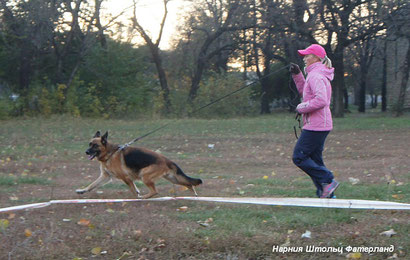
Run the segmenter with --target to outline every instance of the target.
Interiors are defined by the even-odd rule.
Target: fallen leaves
[[[16,201],[20,199],[16,196],[14,195],[13,195],[8,198],[12,201]]]
[[[32,231],[29,229],[25,229],[24,233],[26,237],[31,237],[32,235]]]
[[[161,249],[166,247],[165,240],[160,238],[158,238],[156,242],[158,243],[154,246],[154,250],[156,250]]]
[[[380,233],[380,235],[383,235],[389,237],[393,237],[391,236],[398,234],[393,230],[395,229],[391,229]]]
[[[3,231],[7,229],[9,225],[9,220],[5,219],[0,219],[0,231]]]
[[[285,243],[284,243],[280,246],[285,247],[290,246],[290,238],[291,234],[295,231],[293,230],[288,230],[287,233],[287,237]]]
[[[139,240],[140,239],[142,235],[142,231],[140,230],[135,230],[134,229],[133,234],[135,240]]]
[[[98,255],[102,252],[102,248],[100,247],[96,247],[92,249],[91,252],[93,255]]]
[[[182,206],[176,209],[178,210],[176,211],[185,212],[189,209],[188,208],[187,206]]]
[[[81,219],[76,223],[81,226],[85,226],[89,228],[89,229],[93,229],[95,228],[94,224],[91,223],[91,221],[83,218]]]
[[[140,256],[141,255],[139,259],[146,259],[143,254],[146,253],[153,253],[154,251],[158,251],[166,247],[166,244],[164,239],[160,238],[158,238],[155,242],[151,240],[151,242],[154,242],[151,247],[143,247],[139,252]]]
[[[404,195],[402,194],[394,194],[393,193],[392,198],[397,199],[399,200],[404,198]]]
[[[116,259],[119,260],[120,260],[124,258],[128,258],[128,257],[132,256],[132,252],[126,252],[128,251],[124,252],[119,258]]]
[[[207,236],[206,236],[203,241],[205,245],[210,245],[211,242],[209,237]]]
[[[208,227],[210,226],[210,222],[211,223],[214,221],[213,218],[208,218],[207,220],[203,221],[197,221],[198,224],[204,227]]]
[[[354,253],[350,253],[345,257],[348,259],[359,259],[363,256],[362,255],[360,252],[356,252]]]
[[[355,185],[359,183],[360,181],[360,179],[351,177],[348,178],[350,183],[353,185]]]
[[[301,238],[309,238],[310,240],[311,236],[311,231],[307,230],[306,231],[306,232],[301,235]]]
[[[85,226],[89,226],[91,223],[91,221],[86,219],[80,219],[77,223],[78,225]]]

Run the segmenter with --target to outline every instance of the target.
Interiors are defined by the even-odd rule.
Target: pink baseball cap
[[[326,53],[325,49],[321,46],[317,44],[312,44],[307,48],[303,50],[298,50],[298,54],[301,56],[305,56],[311,54],[313,54],[317,56],[322,59],[325,58],[326,54]]]

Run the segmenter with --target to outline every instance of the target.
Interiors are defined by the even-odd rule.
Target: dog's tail
[[[187,176],[177,164],[171,161],[168,163],[168,167],[172,169],[173,173],[174,173],[173,176],[168,175],[167,178],[170,181],[175,184],[183,185],[189,187],[195,186],[199,185],[203,183],[201,179],[197,178],[194,178]]]

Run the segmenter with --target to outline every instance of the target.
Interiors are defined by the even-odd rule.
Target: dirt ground
[[[401,211],[361,211],[358,218],[352,213],[352,221],[331,222],[307,227],[296,225],[263,227],[247,236],[233,230],[228,237],[215,231],[207,235],[206,229],[193,219],[180,218],[186,205],[187,211],[206,212],[220,209],[227,211],[239,209],[237,205],[173,201],[163,202],[119,203],[78,205],[74,204],[55,205],[39,209],[0,214],[0,259],[297,259],[346,258],[348,254],[326,253],[301,254],[295,253],[272,253],[272,246],[290,243],[299,246],[310,245],[349,244],[357,246],[364,245],[395,245],[394,253],[372,254],[361,253],[361,259],[384,259],[395,256],[402,259],[409,257],[408,247],[402,243],[408,243],[409,213]],[[140,143],[148,148],[161,152],[177,163],[190,176],[203,178],[204,184],[197,189],[200,196],[257,196],[251,193],[241,194],[237,190],[245,190],[251,180],[260,180],[265,176],[287,182],[298,181],[309,181],[308,177],[294,166],[291,159],[295,138],[292,133],[280,134],[273,133],[226,138],[209,136],[203,137],[153,138],[157,145]],[[388,189],[407,185],[410,175],[410,132],[401,130],[361,130],[357,131],[334,131],[329,135],[324,153],[324,161],[341,183],[341,188],[337,194],[338,198],[349,198],[360,193],[360,185],[379,185]],[[57,155],[55,160],[39,161],[35,163],[23,163],[12,158],[2,158],[0,173],[7,175],[14,173],[25,176],[35,176],[43,178],[50,183],[23,183],[0,186],[0,203],[1,207],[60,199],[111,198],[132,198],[132,194],[115,181],[111,186],[83,195],[77,195],[74,190],[90,183],[98,176],[99,168],[97,161],[88,161],[83,151],[73,152],[69,149],[63,156]],[[191,196],[191,192],[177,189],[175,194],[171,184],[162,181],[158,188],[161,196]],[[291,214],[298,214],[301,208],[288,209],[264,206],[245,206],[249,211],[270,211],[273,217],[276,212],[287,210]],[[409,195],[392,192],[382,198],[386,200],[409,203]],[[406,227],[391,238],[380,236],[379,233],[393,227]],[[299,238],[308,228],[313,234],[310,240]],[[343,186],[358,190],[343,194]],[[312,183],[311,192],[304,197],[314,197],[314,188]],[[143,193],[147,193],[147,187],[140,186]],[[351,185],[355,178],[360,184]],[[288,195],[279,194],[271,197],[282,197]]]

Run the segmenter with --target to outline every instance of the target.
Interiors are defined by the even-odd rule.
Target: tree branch
[[[160,26],[160,30],[157,40],[155,44],[157,46],[159,46],[160,41],[163,33],[163,29],[165,24],[166,18],[168,13],[167,4],[169,0],[163,0],[164,6],[164,15]]]

